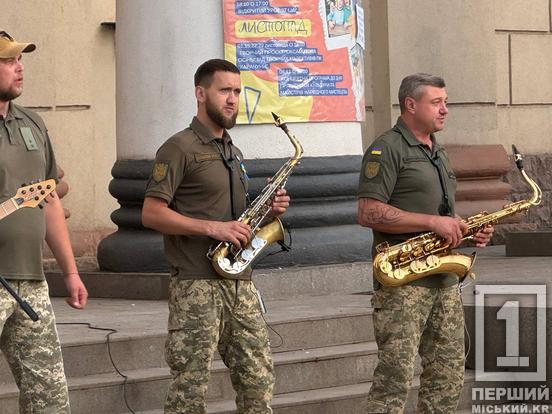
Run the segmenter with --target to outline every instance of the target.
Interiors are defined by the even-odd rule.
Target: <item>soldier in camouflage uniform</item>
[[[242,247],[250,240],[251,228],[236,220],[246,208],[247,179],[241,152],[232,142],[227,130],[234,126],[238,111],[241,88],[239,69],[231,63],[217,58],[201,64],[195,75],[195,94],[198,104],[198,110],[189,127],[168,139],[157,152],[142,211],[143,224],[164,234],[165,254],[172,268],[169,289],[169,332],[166,344],[166,359],[173,376],[165,403],[165,413],[206,413],[205,397],[214,352],[218,349],[224,363],[229,367],[239,414],[272,413],[270,406],[274,381],[273,365],[266,326],[261,313],[256,289],[251,280],[251,272],[246,272],[245,280],[231,280],[220,278],[205,255],[214,241],[227,241]],[[283,214],[290,202],[284,190],[279,190],[272,204],[272,215]]]
[[[399,91],[401,114],[395,126],[375,140],[364,155],[359,186],[359,224],[373,229],[374,237],[373,257],[376,244],[387,241],[390,245],[400,243],[422,232],[433,231],[442,237],[455,248],[460,242],[468,227],[454,212],[454,197],[457,182],[445,152],[432,135],[443,128],[447,112],[447,96],[443,79],[428,74],[414,74],[403,79]],[[430,414],[455,412],[463,384],[464,362],[463,311],[456,275],[449,273],[423,278],[398,287],[384,287],[374,280],[373,317],[379,359],[368,398],[367,413],[402,413],[414,372],[415,356],[420,353],[423,368],[418,397],[418,412]],[[483,247],[489,241],[493,231],[491,226],[474,235],[476,246]]]
[[[42,246],[45,238],[64,273],[66,286],[71,296],[67,301],[73,308],[82,309],[87,303],[87,291],[80,279],[73,256],[61,202],[55,193],[43,210],[26,208],[17,211],[0,221],[0,275],[4,276],[19,295],[31,305],[39,316],[39,320],[33,323],[4,288],[0,286],[0,348],[5,356],[20,390],[19,407],[21,413],[70,413],[68,393],[59,340],[42,266]],[[55,158],[44,122],[37,114],[12,102],[22,93],[23,79],[22,53],[34,51],[35,45],[27,43],[18,43],[5,32],[0,32],[0,203],[14,196],[21,183],[27,183],[39,179],[58,179]]]

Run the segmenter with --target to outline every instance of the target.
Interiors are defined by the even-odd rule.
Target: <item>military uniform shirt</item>
[[[183,215],[192,218],[219,221],[230,221],[239,217],[246,208],[247,183],[242,168],[243,155],[233,144],[226,130],[222,139],[213,137],[209,130],[195,117],[189,127],[169,138],[158,150],[150,180],[147,186],[146,197],[156,197],[165,200],[170,208]],[[183,279],[221,279],[206,256],[211,245],[217,241],[205,236],[164,235],[165,254],[172,267],[171,273]],[[233,195],[231,192],[230,177],[232,177]],[[244,276],[251,276],[250,268]],[[235,218],[232,213],[232,203],[234,207]]]
[[[359,183],[359,198],[371,198],[408,212],[435,215],[447,215],[454,216],[454,196],[456,189],[456,179],[444,149],[437,144],[432,134],[431,138],[433,143],[432,150],[418,141],[400,117],[395,126],[376,139],[364,154]],[[431,287],[446,287],[457,283],[456,275],[449,273],[438,275],[432,275],[409,283],[413,285]],[[373,230],[374,240],[372,255],[375,256],[375,246],[385,241],[392,245],[400,243],[420,233],[398,234],[390,234]],[[448,200],[445,202],[444,192],[440,182],[440,173]],[[380,285],[374,280],[375,286]]]
[[[12,102],[9,107],[8,113],[5,119],[0,116],[0,202],[4,202],[15,195],[19,187],[23,184],[28,184],[32,181],[48,179],[57,179],[56,162],[45,124],[37,114]],[[13,279],[44,279],[42,263],[42,252],[46,229],[44,213],[40,208],[21,208],[0,221],[0,275]]]

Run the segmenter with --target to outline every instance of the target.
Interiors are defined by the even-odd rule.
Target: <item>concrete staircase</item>
[[[256,275],[256,283],[268,301],[266,319],[270,326],[277,380],[273,408],[277,414],[361,414],[377,359],[377,350],[372,331],[370,300],[371,273],[367,262],[283,270],[263,270]],[[66,306],[61,298],[53,298],[63,349],[73,411],[77,414],[115,414],[129,412],[122,397],[124,388],[130,408],[143,414],[160,413],[169,379],[169,372],[164,361],[163,350],[166,331],[167,309],[165,300],[147,300],[94,298],[85,312],[75,311]],[[227,369],[217,357],[212,368],[212,375],[208,393],[208,409],[210,414],[235,413],[234,396]],[[540,272],[548,263],[520,258],[504,258],[499,254],[481,258],[477,271],[497,280],[500,275],[492,272],[523,265],[526,272]],[[0,414],[17,413],[17,390],[3,357],[0,361]],[[468,371],[459,411],[471,408],[471,387],[475,385],[473,373]],[[109,332],[91,329],[80,323],[88,323],[94,327],[118,330],[110,336],[111,356],[118,369],[129,378],[123,388],[124,379],[116,373],[110,361],[106,337]],[[415,379],[406,412],[414,412],[418,384]],[[89,273],[84,278],[115,279],[114,275]],[[156,275],[159,284],[166,284],[166,275]],[[57,283],[53,275],[52,286]]]

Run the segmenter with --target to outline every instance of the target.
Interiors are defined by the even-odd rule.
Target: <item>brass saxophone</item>
[[[434,232],[427,232],[390,247],[387,242],[379,244],[376,248],[377,253],[373,261],[373,275],[383,286],[399,286],[424,277],[442,273],[456,273],[462,281],[466,276],[475,277],[471,270],[477,254],[467,255],[453,252],[449,244]],[[542,192],[538,185],[524,172],[522,156],[514,145],[512,145],[515,162],[522,176],[534,192],[530,199],[514,202],[506,205],[500,210],[493,213],[484,212],[470,217],[465,220],[468,227],[467,233],[462,240],[472,239],[475,234],[488,225],[495,224],[505,217],[525,211],[531,207],[540,204],[542,197]]]
[[[255,258],[272,243],[279,241],[283,241],[284,237],[283,225],[279,219],[275,218],[266,224],[264,224],[266,218],[271,209],[271,203],[278,189],[284,188],[292,171],[298,164],[303,153],[303,149],[297,138],[289,131],[287,126],[276,114],[272,113],[276,126],[281,128],[287,135],[295,149],[295,153],[276,173],[251,204],[237,220],[250,226],[252,231],[252,237],[249,243],[243,248],[236,248],[231,242],[220,242],[212,245],[207,254],[207,258],[211,261],[216,272],[222,277],[232,279],[240,279]]]

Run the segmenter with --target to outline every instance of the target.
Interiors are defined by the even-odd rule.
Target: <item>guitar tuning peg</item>
[[[43,210],[44,206],[43,204],[39,204],[38,206],[41,210],[42,208]]]
[[[49,203],[49,202],[47,198],[46,197],[43,201],[45,202],[43,203]]]
[[[50,197],[54,198],[55,197],[54,193],[50,193]]]

